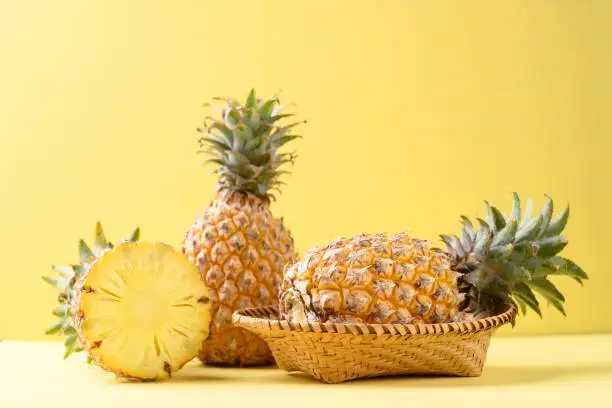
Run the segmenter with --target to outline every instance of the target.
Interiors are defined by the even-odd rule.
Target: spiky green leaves
[[[219,115],[219,120],[209,117],[205,120],[204,127],[197,130],[205,135],[199,139],[202,154],[206,153],[210,158],[205,162],[215,164],[218,168],[212,172],[219,176],[217,188],[245,192],[264,198],[274,198],[272,191],[277,190],[282,183],[278,178],[287,171],[281,171],[280,167],[288,163],[294,163],[295,153],[278,153],[280,148],[301,136],[292,134],[293,128],[305,121],[296,122],[280,126],[279,120],[295,115],[281,113],[285,106],[280,104],[277,98],[265,100],[257,99],[255,91],[251,90],[244,105],[235,100],[216,98],[225,104],[221,109],[211,105]]]
[[[101,224],[98,222],[95,228],[95,239],[93,248],[90,248],[84,240],[79,240],[79,254],[80,264],[65,266],[53,266],[52,269],[59,276],[43,276],[42,279],[56,289],[58,293],[58,301],[59,305],[53,309],[52,314],[58,318],[45,332],[49,335],[63,335],[65,348],[64,358],[69,357],[72,353],[83,351],[79,345],[76,331],[72,325],[72,313],[71,308],[72,302],[75,296],[75,285],[77,281],[85,275],[90,265],[106,251],[114,247],[106,238]],[[126,240],[134,242],[139,240],[140,231],[138,227]]]
[[[509,216],[504,215],[499,209],[487,202],[486,221],[478,219],[480,225],[477,230],[467,217],[462,217],[463,226],[460,239],[452,236],[441,236],[454,261],[455,269],[464,274],[459,288],[467,295],[466,308],[470,308],[470,312],[492,314],[503,302],[515,304],[524,314],[527,309],[531,309],[541,316],[540,305],[536,293],[565,315],[564,304],[565,298],[548,278],[554,275],[565,275],[571,277],[580,283],[589,276],[571,260],[557,256],[568,243],[567,237],[561,235],[569,219],[569,207],[553,219],[553,201],[549,198],[539,213],[534,218],[531,199],[527,201],[525,212],[521,218],[521,202],[518,195],[514,192],[512,210]]]

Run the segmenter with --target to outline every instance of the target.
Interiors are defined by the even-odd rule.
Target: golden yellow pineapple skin
[[[407,233],[401,233],[389,238],[386,234],[360,234],[349,239],[339,238],[324,247],[311,249],[302,260],[288,268],[282,283],[279,304],[281,315],[286,319],[341,323],[362,323],[409,324],[448,322],[459,319],[459,304],[462,298],[458,291],[457,284],[458,273],[452,271],[448,257],[444,252],[428,246],[428,242],[410,237]]]
[[[271,352],[262,339],[243,329],[232,327],[231,316],[236,309],[265,306],[276,303],[284,266],[295,261],[294,242],[288,230],[284,227],[282,219],[275,219],[270,212],[268,201],[242,193],[231,193],[224,189],[217,197],[196,219],[191,229],[187,232],[182,249],[188,258],[199,267],[203,280],[210,289],[212,302],[210,335],[204,343],[199,357],[204,363],[224,365],[261,365],[274,363]]]

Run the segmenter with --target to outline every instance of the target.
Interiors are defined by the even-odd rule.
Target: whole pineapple
[[[219,166],[214,172],[218,175],[217,196],[195,220],[184,239],[183,252],[199,267],[202,277],[212,292],[212,318],[209,338],[205,341],[199,357],[204,363],[226,365],[258,365],[274,363],[271,353],[264,340],[243,329],[232,327],[231,316],[236,309],[269,305],[276,300],[284,266],[295,261],[296,257],[293,240],[282,219],[275,219],[270,212],[270,200],[274,198],[271,191],[279,189],[282,164],[293,163],[295,155],[291,153],[279,153],[279,148],[300,136],[290,134],[294,126],[302,122],[279,125],[280,120],[294,115],[281,113],[283,107],[276,98],[265,100],[257,99],[252,89],[244,105],[237,101],[217,98],[225,103],[222,109],[215,108],[221,119],[207,118],[204,129],[197,129],[205,134],[199,141],[211,157],[209,161]]]
[[[312,248],[301,261],[288,268],[281,287],[279,308],[283,318],[296,321],[351,323],[441,323],[497,314],[510,303],[525,313],[528,306],[541,316],[540,305],[533,291],[538,293],[564,315],[564,297],[548,278],[554,275],[567,275],[580,282],[588,277],[575,263],[558,255],[568,242],[566,237],[560,235],[569,218],[569,207],[553,220],[553,202],[550,198],[539,214],[533,219],[531,200],[522,218],[520,198],[515,194],[512,212],[508,217],[487,202],[487,220],[478,219],[480,226],[476,229],[468,218],[464,216],[461,237],[442,235],[446,250],[431,247],[428,242],[413,238],[406,233],[401,233],[389,238],[386,234],[361,234],[349,239],[338,238],[323,248]]]

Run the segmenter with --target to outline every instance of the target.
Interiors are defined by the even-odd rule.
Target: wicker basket
[[[286,371],[301,371],[325,383],[339,383],[360,378],[396,375],[434,375],[479,376],[482,371],[491,335],[498,327],[511,321],[516,314],[516,309],[509,306],[502,313],[488,318],[450,323],[417,325],[385,324],[358,324],[306,323],[294,324],[279,318],[277,309],[272,307],[244,309],[234,313],[233,318],[234,325],[250,330],[264,339],[270,348],[279,367]]]

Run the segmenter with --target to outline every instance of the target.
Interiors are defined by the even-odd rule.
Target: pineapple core
[[[181,254],[162,243],[124,243],[106,253],[91,267],[82,286],[79,303],[80,337],[91,356],[105,368],[122,376],[143,379],[155,379],[168,377],[196,355],[208,334],[210,318],[210,302],[209,293],[199,274],[199,270]]]

